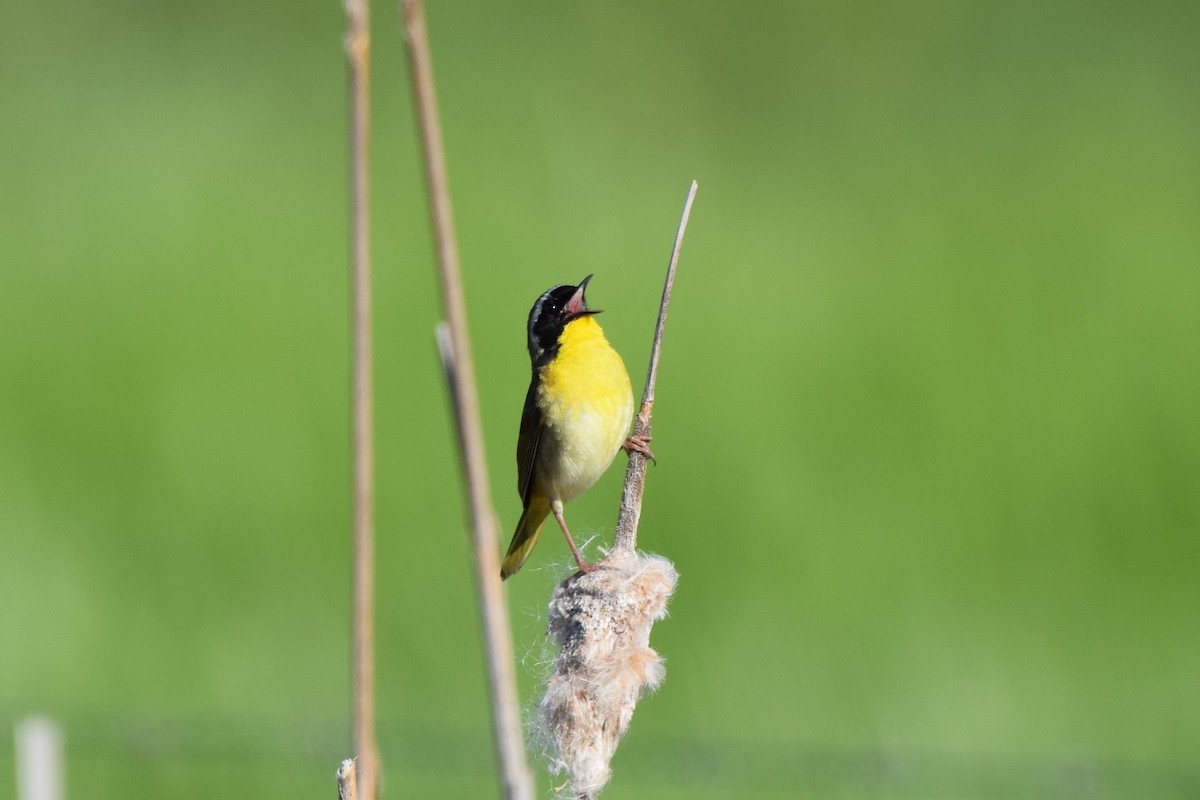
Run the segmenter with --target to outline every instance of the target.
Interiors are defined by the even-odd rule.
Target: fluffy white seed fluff
[[[659,556],[613,553],[595,571],[570,578],[558,586],[549,603],[548,632],[560,648],[538,711],[535,734],[541,740],[549,756],[551,772],[566,773],[565,796],[583,800],[593,799],[611,778],[610,760],[627,729],[637,702],[645,691],[657,688],[665,674],[662,658],[648,645],[652,624],[666,615],[668,602],[679,577],[671,562]]]

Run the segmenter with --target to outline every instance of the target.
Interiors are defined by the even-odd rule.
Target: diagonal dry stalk
[[[692,180],[678,227],[670,259],[654,335],[641,407],[634,423],[633,434],[649,441],[651,437],[651,419],[663,334],[681,248],[698,186],[697,182]],[[636,549],[637,537],[647,465],[647,457],[636,451],[631,451],[621,498],[618,518],[614,535],[613,552],[631,553]]]
[[[358,792],[359,800],[375,800],[379,785],[379,760],[375,736],[374,611],[374,425],[372,357],[372,320],[369,206],[369,57],[370,47],[367,0],[344,0],[347,22],[345,46],[349,64],[352,259],[353,395],[354,565],[354,744],[361,787]]]
[[[448,182],[424,12],[421,0],[401,0],[413,95],[424,160],[446,322],[439,326],[438,341],[451,395],[467,491],[476,575],[477,600],[482,621],[494,736],[503,797],[507,800],[531,800],[534,786],[525,758],[506,602],[499,578],[498,527],[488,482],[479,407]]]

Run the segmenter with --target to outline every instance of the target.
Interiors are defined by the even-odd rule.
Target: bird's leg
[[[651,437],[634,434],[627,438],[622,447],[627,453],[631,454],[637,452],[656,464],[656,459],[649,447]]]
[[[552,512],[558,523],[565,537],[567,543],[577,563],[580,572],[586,573],[596,570],[597,566],[586,561],[575,544],[566,524],[563,514],[561,502],[556,501],[551,503]]]

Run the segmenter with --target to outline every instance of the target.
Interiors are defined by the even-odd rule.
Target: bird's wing
[[[537,403],[537,389],[538,383],[536,373],[528,391],[522,415],[517,450],[518,491],[523,502],[527,505],[538,448],[543,428],[543,415]]]

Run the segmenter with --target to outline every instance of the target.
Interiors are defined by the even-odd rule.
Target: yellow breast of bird
[[[548,495],[567,501],[587,490],[606,471],[628,435],[634,404],[630,379],[620,356],[608,343],[594,317],[588,316],[569,322],[559,340],[559,352],[551,363],[541,368],[538,402],[543,414],[544,427],[537,455],[536,478]]]

